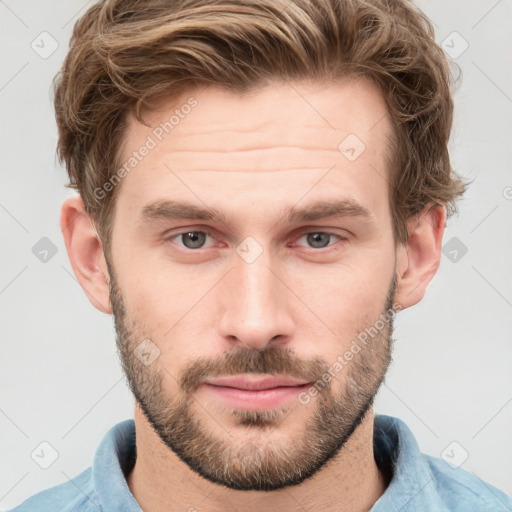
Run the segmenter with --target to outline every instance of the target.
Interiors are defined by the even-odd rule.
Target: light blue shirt
[[[375,415],[374,452],[377,464],[382,468],[387,468],[393,475],[385,492],[373,506],[370,512],[512,512],[512,498],[463,469],[453,467],[442,459],[422,454],[411,431],[401,420],[386,415]],[[125,477],[131,470],[135,461],[135,430],[134,421],[130,419],[117,424],[107,432],[96,451],[92,466],[82,472],[72,480],[35,494],[10,512],[141,512],[140,508],[129,489]]]

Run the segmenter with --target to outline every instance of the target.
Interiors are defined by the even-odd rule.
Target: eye
[[[188,250],[197,250],[205,248],[205,243],[208,237],[215,238],[208,231],[196,230],[188,230],[190,231],[179,232],[167,238],[167,240],[171,241],[181,247]],[[304,233],[296,240],[298,240],[305,238],[310,248],[315,249],[322,249],[326,247],[334,245],[335,244],[331,243],[333,237],[341,241],[346,240],[346,238],[332,232],[313,231]]]
[[[332,237],[337,238],[340,242],[347,239],[335,233],[328,232],[316,231],[311,231],[313,232],[304,233],[298,240],[302,238],[306,238],[308,244],[312,244],[309,246],[315,249],[321,249],[327,247]]]
[[[185,232],[178,233],[168,238],[168,240],[173,241],[176,239],[181,240],[182,244],[184,245],[180,245],[186,249],[202,249],[207,237],[212,235],[205,231],[187,231]]]

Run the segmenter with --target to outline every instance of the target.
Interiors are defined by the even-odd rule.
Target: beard
[[[372,340],[360,349],[334,376],[331,365],[321,358],[302,358],[288,348],[270,345],[262,349],[239,349],[224,353],[215,359],[202,357],[189,362],[180,372],[180,378],[173,377],[168,370],[157,362],[145,366],[135,354],[135,350],[146,337],[134,318],[128,317],[112,265],[107,262],[110,276],[110,296],[115,322],[117,350],[129,387],[146,419],[163,443],[196,473],[209,481],[234,490],[257,491],[272,491],[299,484],[316,473],[337,455],[369,412],[391,361],[393,314],[382,329],[375,329],[374,324],[365,325],[356,332],[361,333],[373,328]],[[209,425],[192,410],[195,406],[206,410],[208,422],[215,423],[215,419],[194,397],[194,393],[207,377],[223,376],[245,373],[287,376],[316,384],[317,393],[304,405],[304,401],[283,407],[265,410],[225,409],[243,434],[233,437],[218,420],[216,425]],[[295,425],[293,436],[275,438],[271,435],[279,430],[280,423],[291,420],[299,407],[309,407],[308,419],[302,425]],[[393,307],[396,285],[396,273],[386,296],[383,313],[388,316]],[[173,396],[164,380],[166,376],[175,380],[179,390]],[[338,382],[340,390],[334,393],[332,387],[333,379]],[[220,426],[220,436],[213,431]]]

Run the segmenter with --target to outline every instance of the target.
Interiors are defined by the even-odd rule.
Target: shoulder
[[[450,510],[459,511],[477,510],[481,512],[491,511],[495,512],[512,510],[512,498],[502,491],[481,479],[477,476],[459,467],[454,467],[438,457],[422,454],[425,461],[429,467],[436,490],[442,501],[448,505]]]
[[[101,441],[95,452],[92,465],[70,480],[35,494],[8,512],[96,512],[119,510],[124,512],[140,510],[127,485],[125,476],[133,466],[136,457],[134,420],[130,419],[121,422],[110,428]]]
[[[89,467],[73,479],[37,493],[27,499],[13,509],[7,512],[92,512],[97,512],[102,510],[98,499],[95,493],[92,478],[92,468]]]
[[[403,512],[415,511],[460,512],[489,512],[512,511],[512,498],[500,490],[460,467],[453,466],[444,460],[421,452],[413,434],[404,422],[397,418],[378,414],[375,419],[374,442],[374,453],[376,462],[383,470],[392,475],[388,487],[372,511],[382,511],[399,510]]]

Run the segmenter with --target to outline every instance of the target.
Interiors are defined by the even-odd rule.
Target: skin
[[[392,129],[382,95],[373,84],[360,80],[335,83],[278,83],[241,96],[214,87],[189,91],[181,97],[161,100],[157,109],[146,116],[152,127],[143,126],[129,114],[125,143],[125,156],[142,146],[154,128],[194,95],[199,104],[122,180],[116,200],[111,259],[127,316],[140,340],[147,336],[161,349],[155,368],[165,369],[164,385],[169,397],[179,394],[178,381],[186,365],[204,357],[217,361],[222,355],[239,349],[262,350],[272,346],[289,349],[306,361],[319,357],[329,365],[347,350],[363,326],[372,325],[382,312],[393,275],[398,281],[394,301],[402,310],[419,302],[439,265],[442,236],[445,224],[445,207],[429,205],[408,223],[409,241],[403,245],[394,244],[388,191],[387,144]],[[389,479],[375,464],[372,445],[374,416],[371,408],[339,452],[310,478],[297,485],[268,492],[235,490],[210,482],[193,471],[161,441],[136,402],[137,462],[126,480],[133,495],[146,512],[168,509],[221,511],[298,510],[368,510],[385,490]],[[62,205],[61,224],[72,267],[91,303],[105,314],[113,314],[109,269],[93,221],[86,216],[81,198],[70,198]],[[228,436],[233,446],[242,446],[249,440],[266,451],[268,431],[244,428],[202,388],[194,394],[193,414],[219,439]],[[229,222],[160,220],[152,223],[140,223],[141,208],[157,199],[179,199],[223,211]],[[289,224],[284,215],[293,207],[303,207],[318,200],[350,198],[369,210],[368,218],[349,216]],[[270,431],[273,441],[284,445],[298,441],[317,404],[314,399],[309,407],[293,401],[281,422]],[[337,148],[348,134],[357,134],[367,148],[355,161],[348,160]],[[179,237],[169,242],[169,236],[188,231],[211,231],[203,249],[188,250]],[[263,251],[250,265],[235,250],[250,235]],[[304,234],[329,231],[347,239],[332,237],[327,248],[315,248]],[[348,371],[342,371],[332,383],[333,393],[345,389]]]

